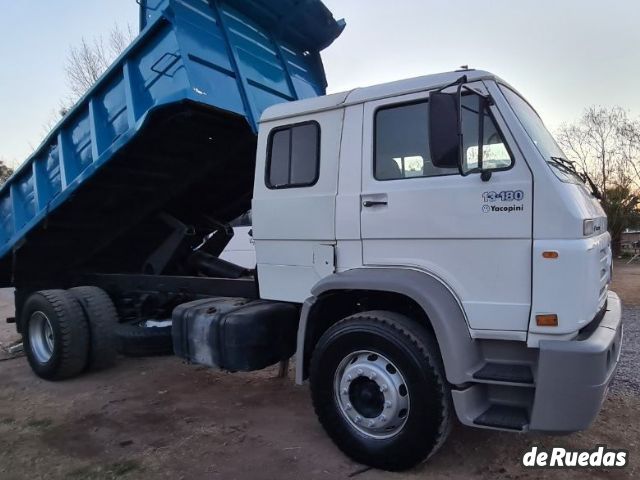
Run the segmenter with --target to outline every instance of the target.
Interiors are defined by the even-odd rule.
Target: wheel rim
[[[29,343],[32,354],[37,361],[42,364],[47,363],[52,357],[54,349],[54,335],[52,326],[50,321],[46,314],[41,311],[37,311],[31,314],[29,322]]]
[[[351,353],[342,360],[335,374],[334,385],[335,399],[341,413],[355,429],[367,436],[378,439],[389,438],[399,433],[407,421],[410,405],[410,399],[409,392],[402,374],[396,366],[384,356],[376,352],[363,350]]]

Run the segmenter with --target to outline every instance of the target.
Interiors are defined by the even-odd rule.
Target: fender
[[[451,290],[439,279],[422,271],[400,268],[357,268],[325,277],[312,288],[312,296],[303,303],[298,333],[296,360],[296,383],[303,383],[305,341],[308,322],[313,322],[312,311],[320,296],[333,291],[358,290],[381,291],[402,294],[412,299],[424,310],[432,325],[441,352],[447,379],[451,384],[458,385],[472,380],[472,373],[483,360],[478,344],[471,338],[463,310]]]

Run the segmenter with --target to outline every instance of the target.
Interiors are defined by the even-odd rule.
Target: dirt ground
[[[52,478],[57,479],[197,479],[201,478],[242,479],[333,479],[355,477],[363,480],[429,478],[435,479],[636,478],[640,477],[640,398],[634,391],[613,387],[594,426],[588,431],[561,437],[511,434],[456,426],[444,448],[428,462],[411,471],[396,474],[368,469],[349,460],[331,442],[315,419],[310,403],[308,387],[294,385],[292,370],[288,379],[277,379],[275,369],[249,374],[229,374],[186,364],[175,358],[122,359],[114,369],[59,383],[41,381],[31,373],[24,357],[5,359],[0,358],[0,479]],[[630,465],[622,470],[526,470],[521,465],[522,454],[533,445],[591,449],[598,444],[629,450]],[[616,265],[613,289],[620,293],[627,307],[640,309],[640,265]],[[3,291],[0,295],[0,316],[12,316],[11,292]],[[16,339],[12,326],[2,324],[0,328],[0,344],[5,347]]]
[[[614,274],[611,289],[615,291],[620,297],[625,305],[629,305],[640,306],[640,260],[637,260],[630,264],[627,264],[628,260],[616,261],[614,264]]]

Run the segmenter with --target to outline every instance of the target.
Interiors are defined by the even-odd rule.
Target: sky
[[[493,72],[517,88],[535,107],[551,129],[578,118],[585,107],[592,105],[623,106],[634,116],[640,116],[640,89],[634,88],[640,77],[640,0],[459,0],[324,0],[336,17],[347,19],[347,28],[343,34],[323,55],[330,93],[399,79],[452,70],[464,65]],[[138,6],[134,0],[0,0],[0,156],[14,166],[20,164],[45,136],[44,125],[50,120],[67,93],[64,66],[70,46],[99,35],[107,36],[115,24],[138,28]]]

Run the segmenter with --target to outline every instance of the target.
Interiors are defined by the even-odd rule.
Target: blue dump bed
[[[0,191],[0,285],[13,285],[35,281],[73,270],[135,272],[164,235],[156,216],[168,214],[196,226],[201,220],[226,222],[249,208],[253,180],[257,123],[263,110],[272,104],[325,94],[326,82],[319,52],[339,36],[345,23],[336,21],[320,0],[141,0],[141,33],[96,84],[60,122],[31,157],[19,168]]]

